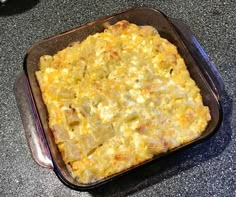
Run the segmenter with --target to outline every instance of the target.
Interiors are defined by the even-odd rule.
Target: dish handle
[[[22,120],[26,138],[33,158],[37,164],[45,168],[52,169],[53,169],[53,164],[50,152],[42,129],[38,123],[39,120],[36,116],[34,103],[32,99],[29,94],[28,83],[25,73],[21,73],[17,78],[14,85],[14,92],[17,104],[21,117]]]

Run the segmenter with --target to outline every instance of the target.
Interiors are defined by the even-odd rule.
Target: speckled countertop
[[[24,12],[9,16],[4,16],[0,12],[0,129],[0,196],[104,196],[222,196],[236,196],[236,93],[236,38],[235,34],[236,26],[235,8],[236,0],[201,0],[197,1],[185,0],[154,0],[144,1],[138,0],[134,1],[122,0],[111,1],[107,0],[88,1],[66,0],[41,0],[34,7]],[[163,11],[166,15],[184,20],[193,30],[222,75],[225,85],[225,91],[222,98],[222,102],[224,118],[221,127],[215,135],[203,143],[164,159],[149,166],[148,173],[130,174],[130,178],[124,177],[92,192],[79,192],[70,190],[59,181],[54,172],[40,167],[32,160],[26,141],[21,120],[13,93],[13,85],[17,76],[22,70],[23,59],[27,49],[37,41],[67,30],[98,18],[118,12],[134,6],[143,6],[157,8]]]

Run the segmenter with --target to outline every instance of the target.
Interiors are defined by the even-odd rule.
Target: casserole
[[[58,176],[65,184],[74,189],[81,190],[90,189],[100,185],[140,165],[142,165],[167,154],[207,137],[215,131],[221,120],[221,113],[219,101],[219,94],[217,90],[217,86],[214,81],[214,75],[212,75],[212,70],[205,69],[196,63],[186,46],[183,38],[181,39],[180,35],[166,16],[157,10],[146,8],[136,8],[93,22],[67,32],[42,41],[34,45],[28,52],[25,61],[24,69],[27,77],[27,87],[30,93],[30,99],[35,106],[34,111],[38,120],[38,124],[42,127],[52,160],[54,170]],[[127,20],[138,25],[149,25],[154,27],[157,29],[161,36],[167,39],[174,44],[185,61],[190,74],[200,89],[204,104],[208,106],[212,117],[207,127],[200,137],[195,140],[174,149],[164,154],[155,157],[114,175],[108,177],[93,183],[83,184],[76,182],[70,175],[63,161],[55,143],[53,136],[48,126],[47,111],[43,103],[40,90],[36,80],[35,73],[38,69],[39,58],[44,55],[48,54],[53,55],[58,51],[66,47],[71,43],[84,40],[87,36],[104,30],[104,23],[108,22],[111,24],[121,20]]]

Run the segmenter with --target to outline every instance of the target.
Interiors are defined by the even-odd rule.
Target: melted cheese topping
[[[125,21],[121,21],[107,28],[104,32],[95,34],[88,37],[81,43],[75,43],[52,56],[46,55],[41,57],[39,65],[40,69],[36,74],[49,115],[49,124],[64,160],[73,177],[82,183],[93,182],[123,170],[183,144],[191,141],[201,135],[210,119],[209,108],[203,105],[199,89],[190,77],[185,64],[174,45],[160,36],[156,30],[149,26],[138,26]]]

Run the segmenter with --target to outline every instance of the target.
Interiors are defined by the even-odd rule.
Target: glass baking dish
[[[220,97],[224,87],[222,80],[215,66],[210,62],[208,57],[191,31],[182,21],[168,18],[162,13],[155,9],[141,7],[130,9],[121,13],[97,20],[66,32],[41,41],[32,46],[28,51],[25,57],[24,66],[24,71],[17,80],[14,88],[17,101],[26,133],[26,137],[34,160],[40,165],[47,168],[53,169],[60,180],[69,187],[76,190],[89,190],[108,182],[121,175],[125,174],[133,169],[148,163],[152,161],[181,149],[186,148],[205,139],[215,132],[220,124],[222,119],[222,115],[220,103]],[[200,89],[204,104],[209,107],[212,118],[207,127],[200,137],[189,143],[182,145],[163,154],[155,156],[155,157],[121,172],[105,178],[94,183],[82,184],[73,179],[69,173],[63,161],[60,153],[54,141],[54,137],[48,126],[48,116],[46,108],[43,102],[39,86],[36,79],[35,73],[38,69],[39,58],[43,55],[49,54],[52,55],[76,41],[83,41],[87,36],[104,30],[104,23],[113,24],[121,20],[127,20],[138,25],[149,25],[155,27],[162,37],[166,38],[172,43],[177,46],[179,52],[184,59],[188,70],[192,78],[196,83]]]

